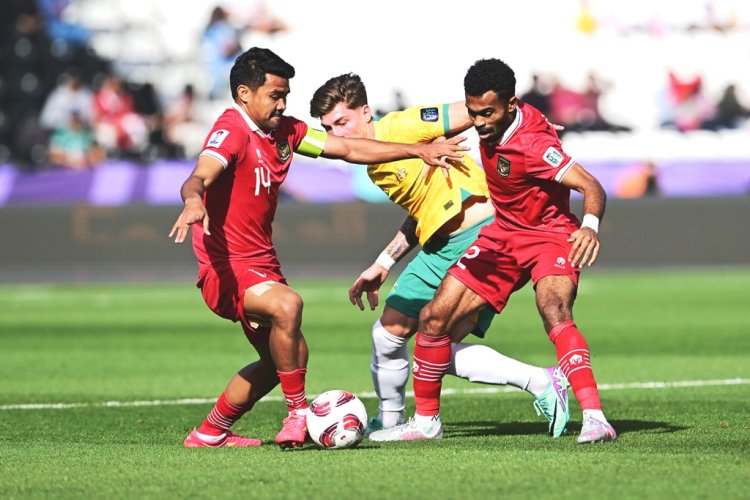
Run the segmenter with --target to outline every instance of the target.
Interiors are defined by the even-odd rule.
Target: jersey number
[[[255,170],[256,181],[255,190],[255,195],[258,196],[259,195],[261,186],[266,187],[268,192],[270,193],[271,180],[270,179],[270,169],[267,167],[257,167],[253,170]]]
[[[457,267],[462,268],[460,269],[465,270],[466,268],[465,264],[461,261],[464,259],[473,259],[477,257],[480,253],[480,249],[476,246],[471,246],[467,251],[456,263]]]

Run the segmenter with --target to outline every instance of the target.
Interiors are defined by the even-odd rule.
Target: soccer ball
[[[364,437],[367,423],[367,413],[364,405],[354,394],[341,390],[331,390],[321,394],[312,402],[307,415],[307,429],[314,442],[325,448],[350,448],[358,445]]]

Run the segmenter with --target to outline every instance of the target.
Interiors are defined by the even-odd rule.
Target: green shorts
[[[495,218],[490,217],[457,234],[452,235],[448,239],[432,238],[408,264],[395,283],[386,300],[386,304],[404,315],[414,318],[419,318],[420,311],[433,297],[439,285],[449,269],[465,252],[469,245],[475,241],[480,230]],[[484,307],[480,310],[476,327],[472,333],[483,338],[495,315],[494,309]]]

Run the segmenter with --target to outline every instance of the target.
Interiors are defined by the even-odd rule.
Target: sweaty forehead
[[[503,105],[502,101],[498,95],[498,94],[493,91],[488,91],[480,96],[471,96],[467,95],[465,101],[467,107],[473,110],[478,110],[491,107],[499,107]]]
[[[261,87],[264,90],[268,92],[275,92],[279,91],[288,93],[290,91],[289,80],[285,78],[276,75],[270,74],[266,74],[266,79],[264,83]]]

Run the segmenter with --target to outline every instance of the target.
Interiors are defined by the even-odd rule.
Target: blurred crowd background
[[[318,3],[295,0],[227,0],[215,3],[166,0],[2,0],[0,14],[0,205],[86,201],[93,204],[179,203],[178,187],[189,171],[214,120],[229,103],[228,72],[237,54],[254,45],[271,48],[297,68],[287,113],[314,124],[307,107],[313,91],[330,77],[353,70],[364,78],[373,108],[380,114],[413,105],[461,100],[464,71],[478,58],[499,57],[516,69],[519,97],[543,111],[552,122],[563,125],[564,148],[600,178],[611,196],[627,198],[646,196],[748,195],[750,184],[750,2],[739,0],[630,1],[576,0],[516,2],[383,0],[366,8],[341,0]],[[364,170],[334,162],[300,159],[285,189],[286,201],[381,201],[385,198],[368,182]]]

